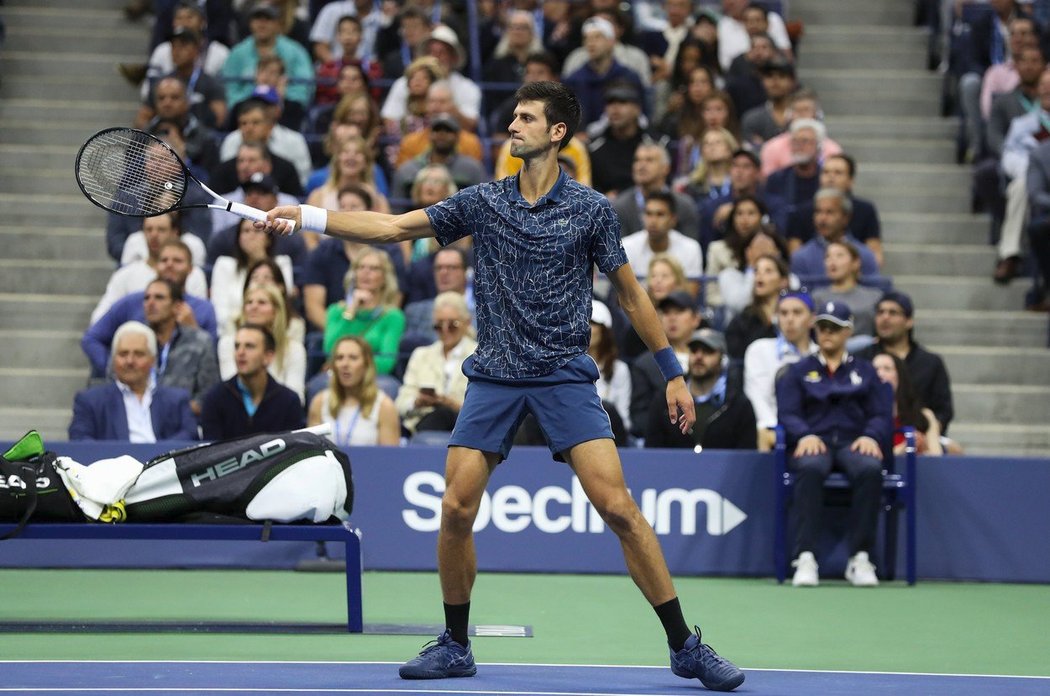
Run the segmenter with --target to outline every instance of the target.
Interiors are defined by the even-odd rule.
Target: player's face
[[[271,326],[276,317],[277,310],[269,296],[265,291],[257,289],[249,291],[245,297],[242,311],[246,322],[263,326]]]
[[[884,353],[878,355],[873,358],[872,363],[880,380],[885,383],[890,384],[894,392],[896,392],[899,384],[899,378],[896,366],[891,356]]]
[[[668,205],[663,201],[654,200],[646,202],[644,212],[644,222],[645,228],[650,236],[662,237],[668,234],[674,227],[677,221],[675,216],[671,211]]]
[[[252,377],[266,370],[273,358],[274,353],[265,349],[265,339],[262,333],[255,329],[239,329],[235,335],[234,348],[234,357],[238,376],[245,378]]]
[[[886,301],[878,304],[875,318],[876,332],[880,340],[895,342],[904,337],[913,325],[913,319],[906,317],[904,311],[896,302]]]
[[[113,368],[116,378],[120,381],[132,387],[140,387],[148,382],[150,371],[154,363],[154,357],[150,354],[146,337],[140,334],[128,334],[121,337],[114,353],[113,362]]]
[[[337,379],[344,388],[353,388],[359,385],[363,379],[366,367],[364,355],[360,346],[355,341],[341,341],[336,347],[333,364]]]
[[[508,129],[511,137],[511,154],[516,157],[527,159],[534,158],[549,151],[557,145],[552,142],[555,129],[548,124],[541,101],[519,102],[514,111],[514,118]],[[560,128],[563,124],[556,124],[556,128]]]
[[[796,343],[809,333],[812,322],[812,315],[809,309],[801,300],[794,298],[780,300],[777,311],[778,328],[787,340],[792,343]]]

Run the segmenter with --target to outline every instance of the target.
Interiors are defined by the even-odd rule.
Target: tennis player
[[[433,206],[399,215],[364,212],[330,212],[310,206],[283,206],[267,212],[267,225],[279,233],[292,231],[276,218],[294,219],[299,227],[358,242],[385,243],[434,236],[444,246],[471,234],[474,240],[478,349],[462,366],[470,384],[449,444],[438,546],[438,564],[446,622],[445,632],[399,669],[402,679],[430,679],[474,676],[476,667],[468,637],[468,615],[477,566],[472,528],[490,473],[509,453],[517,428],[529,411],[536,417],[555,459],[568,461],[594,507],[620,539],[629,573],[662,622],[670,648],[672,671],[683,678],[698,678],[708,689],[730,691],[744,682],[744,673],[701,641],[699,627],[690,633],[656,536],[627,491],[610,424],[594,386],[600,372],[587,354],[594,264],[609,277],[632,324],[654,354],[667,383],[668,418],[686,433],[695,421],[694,407],[678,362],[645,291],[637,281],[621,245],[618,219],[606,197],[572,180],[560,170],[556,156],[578,127],[581,109],[577,96],[558,82],[536,82],[518,88],[511,132],[511,154],[525,161],[518,175],[467,188]]]

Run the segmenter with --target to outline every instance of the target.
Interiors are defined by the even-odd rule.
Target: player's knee
[[[450,495],[446,492],[442,500],[442,527],[449,531],[469,532],[472,526],[478,511],[478,504],[467,501],[455,495]]]
[[[610,529],[619,536],[629,535],[635,531],[639,524],[645,524],[644,519],[633,500],[626,493],[602,504],[597,504],[596,508],[603,519]]]

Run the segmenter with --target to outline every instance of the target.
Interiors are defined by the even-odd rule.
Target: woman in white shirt
[[[369,344],[358,336],[345,336],[338,340],[332,351],[332,376],[327,389],[319,393],[312,399],[308,413],[308,426],[330,423],[333,431],[328,437],[338,447],[383,445],[396,447],[400,442],[400,421],[393,400],[379,389],[374,358]]]
[[[274,237],[264,230],[256,230],[252,221],[242,220],[238,229],[237,243],[232,256],[222,255],[217,258],[213,266],[211,278],[211,299],[215,312],[220,338],[233,333],[235,320],[241,311],[249,268],[258,262],[267,259],[273,259],[279,267],[286,285],[293,282],[293,266],[290,258],[286,255],[274,256],[273,251]]]

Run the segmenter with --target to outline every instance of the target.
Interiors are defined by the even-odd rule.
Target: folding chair
[[[914,428],[906,427],[901,430],[905,438],[904,473],[895,471],[895,458],[890,450],[884,461],[882,493],[882,508],[884,515],[882,562],[885,580],[895,580],[898,538],[898,512],[906,508],[905,535],[906,550],[905,555],[907,585],[916,584],[916,442]],[[774,566],[778,583],[783,583],[787,576],[789,562],[788,541],[788,506],[795,479],[794,475],[787,467],[788,457],[786,435],[782,427],[777,425],[776,432],[774,485],[776,502],[774,540]],[[845,491],[851,487],[844,473],[832,472],[825,484],[825,491]]]

